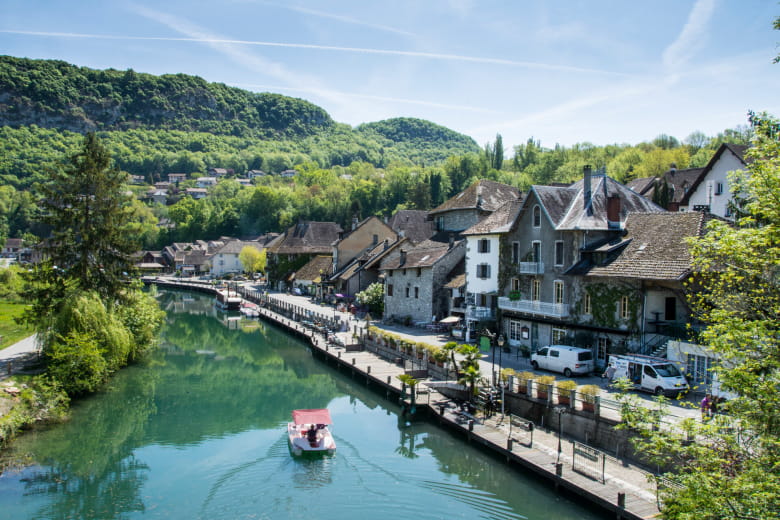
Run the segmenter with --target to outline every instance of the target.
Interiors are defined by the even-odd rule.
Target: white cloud
[[[707,36],[706,30],[714,11],[714,0],[698,0],[690,12],[687,22],[678,36],[665,50],[663,54],[663,63],[666,68],[672,70],[678,70],[686,66],[687,62],[703,47]]]

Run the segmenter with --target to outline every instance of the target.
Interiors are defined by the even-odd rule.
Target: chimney
[[[587,215],[593,215],[592,205],[591,182],[591,178],[592,170],[591,165],[586,165],[584,167],[584,171],[583,194],[584,198],[583,202],[585,211]]]
[[[407,253],[406,250],[401,250],[400,253],[400,258],[399,267],[404,265],[406,262],[406,257]]]
[[[610,195],[607,199],[607,215],[608,227],[611,229],[620,229],[620,220],[621,200],[619,196],[615,195]]]

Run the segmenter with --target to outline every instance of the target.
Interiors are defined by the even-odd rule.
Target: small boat
[[[332,424],[328,409],[302,409],[292,411],[293,421],[288,423],[288,433],[290,449],[293,455],[298,456],[305,454],[326,454],[331,455],[335,453],[336,445],[328,426]]]

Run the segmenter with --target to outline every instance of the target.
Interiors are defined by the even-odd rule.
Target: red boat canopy
[[[305,424],[332,424],[331,418],[328,409],[302,409],[292,411],[293,420],[296,425]]]

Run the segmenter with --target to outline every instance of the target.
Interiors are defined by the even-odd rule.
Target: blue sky
[[[471,136],[482,146],[500,133],[507,148],[533,137],[548,146],[590,142],[598,145],[647,141],[664,132],[682,140],[697,129],[709,135],[746,123],[746,110],[767,111],[780,117],[780,65],[771,62],[780,51],[780,31],[772,30],[772,22],[780,13],[780,3],[773,0],[536,1],[514,0],[345,0],[341,1],[183,0],[150,1],[72,0],[0,0],[0,54],[33,58],[59,59],[90,68],[132,69],[153,74],[184,73],[255,91],[269,91],[306,99],[324,108],[335,120],[352,125],[394,117],[421,117]]]

